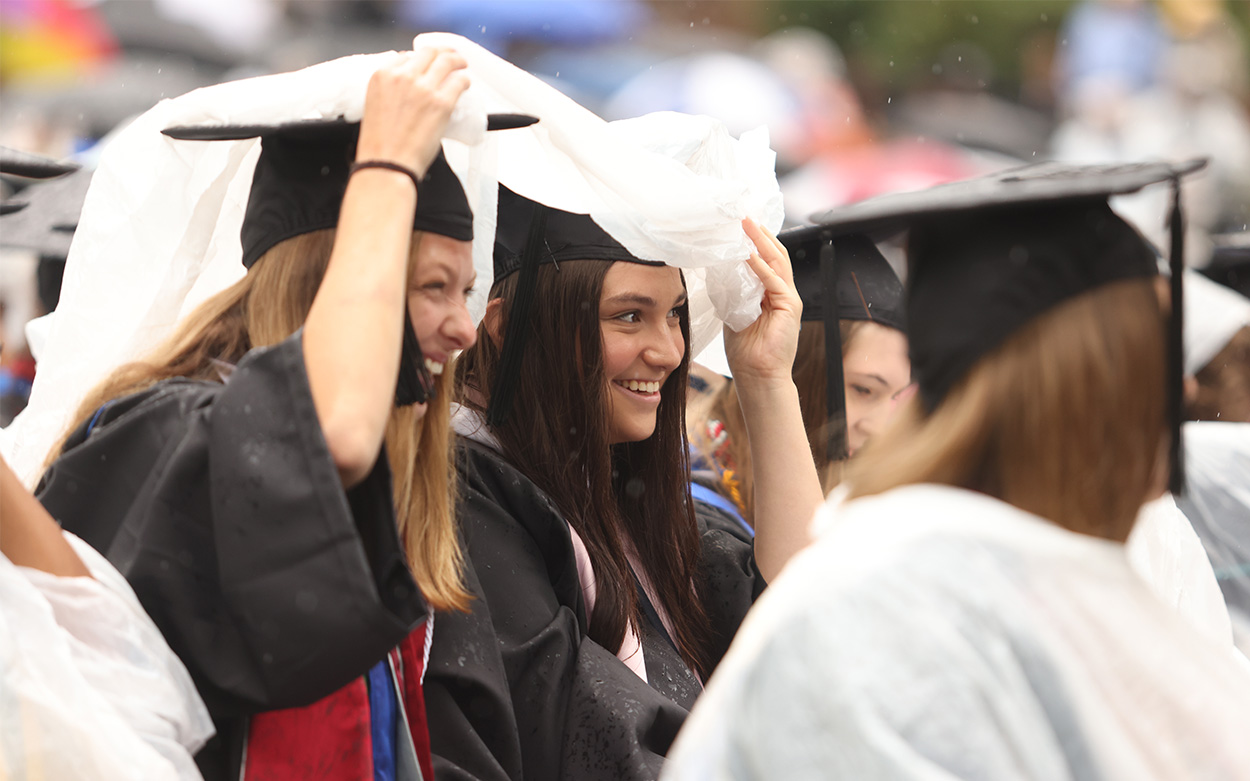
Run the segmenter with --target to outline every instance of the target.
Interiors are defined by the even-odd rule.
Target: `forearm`
[[[24,487],[6,463],[0,458],[0,552],[14,564],[40,570],[53,575],[91,577],[89,571],[63,536],[59,525]]]
[[[803,423],[797,389],[789,378],[768,382],[738,382],[738,395],[748,434],[754,484],[755,557],[761,573],[769,582],[777,575],[792,556],[808,544],[811,519],[824,498]]]
[[[345,193],[336,239],[327,270],[304,326],[303,345],[308,375],[317,414],[345,485],[352,486],[367,474],[381,446],[394,395],[398,372],[407,286],[407,270],[416,197],[412,182],[400,172],[367,168],[353,176]]]

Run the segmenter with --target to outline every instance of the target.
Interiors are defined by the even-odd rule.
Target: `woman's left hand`
[[[802,302],[795,285],[792,266],[787,251],[777,238],[748,217],[742,221],[745,232],[757,248],[746,261],[762,282],[765,290],[761,305],[761,314],[754,323],[739,332],[725,328],[725,351],[736,383],[756,381],[764,382],[791,381],[791,372],[797,349],[802,309]]]

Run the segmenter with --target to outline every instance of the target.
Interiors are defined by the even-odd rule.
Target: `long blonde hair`
[[[1164,388],[1166,340],[1163,314],[1152,280],[1127,280],[1110,284],[1064,302],[1020,329],[995,350],[982,357],[931,413],[924,414],[918,396],[905,406],[888,430],[875,438],[849,466],[850,498],[873,495],[907,484],[938,483],[983,492],[1077,532],[1122,542],[1127,536],[1158,475],[1168,431]]]
[[[105,403],[175,377],[214,381],[219,376],[215,361],[237,363],[249,349],[280,343],[302,326],[325,273],[334,240],[334,228],[303,234],[279,243],[263,255],[240,281],[205,301],[185,319],[171,337],[142,360],[118,368],[86,396],[65,436],[51,451],[49,463],[60,454],[66,438]],[[392,476],[397,523],[413,575],[428,603],[438,610],[466,610],[470,599],[462,583],[463,556],[457,539],[453,508],[456,483],[450,429],[450,400],[455,388],[450,368],[439,380],[437,399],[429,403],[424,417],[418,417],[414,407],[393,408],[388,422],[385,440]],[[419,234],[412,241],[408,274],[415,274]]]

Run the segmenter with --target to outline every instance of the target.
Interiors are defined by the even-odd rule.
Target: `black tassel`
[[[827,457],[832,462],[843,461],[848,455],[848,430],[845,400],[845,390],[838,311],[837,280],[837,259],[834,254],[833,242],[829,238],[822,236],[819,243],[809,248],[808,252],[815,253],[820,265],[821,282],[822,314],[825,332],[826,386],[826,416],[828,432]]]
[[[423,353],[412,325],[408,309],[405,306],[404,323],[404,331],[395,396],[395,406],[402,407],[418,403],[425,403],[437,397],[437,387],[433,377],[425,366]]]
[[[496,427],[505,422],[510,412],[529,333],[540,254],[545,244],[547,212],[546,207],[535,203],[535,212],[532,218],[524,254],[522,258],[516,293],[508,309],[504,340],[498,371],[491,393],[487,414],[488,427]]]
[[[1184,226],[1181,202],[1181,180],[1177,177],[1172,180],[1172,204],[1169,222],[1170,241],[1171,309],[1168,331],[1168,412],[1171,434],[1169,458],[1171,469],[1169,489],[1174,495],[1180,495],[1184,491],[1185,483],[1182,430],[1184,415],[1183,385],[1184,381],[1183,340],[1184,307],[1183,290],[1184,252]]]

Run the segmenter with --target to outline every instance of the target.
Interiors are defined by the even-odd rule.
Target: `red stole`
[[[373,781],[372,745],[367,685],[361,677],[309,706],[257,713],[251,718],[244,756],[244,781],[291,781],[314,778],[330,781]],[[416,627],[389,656],[422,774],[427,781],[434,780],[422,683],[430,620]]]

